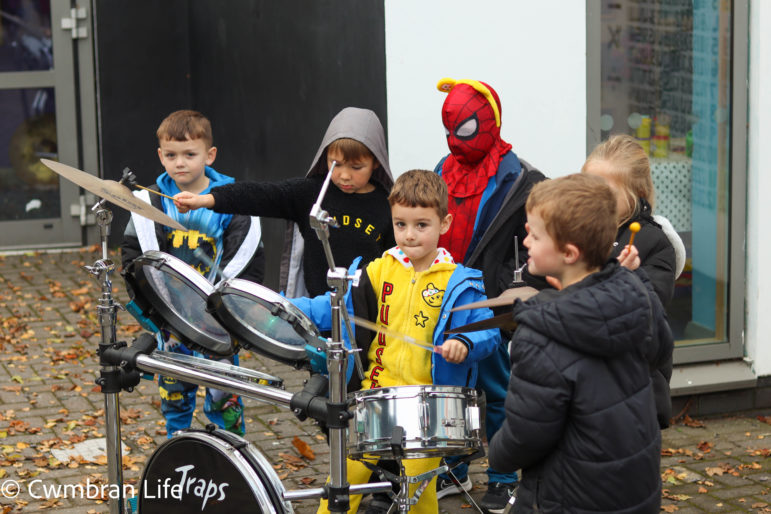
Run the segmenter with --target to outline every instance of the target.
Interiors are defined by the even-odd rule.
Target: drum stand
[[[377,474],[380,479],[399,484],[399,492],[395,494],[389,490],[388,495],[393,501],[390,512],[395,504],[398,512],[408,512],[412,505],[416,504],[422,494],[435,476],[448,471],[448,467],[444,464],[434,469],[415,476],[408,476],[403,465],[404,451],[403,443],[404,437],[404,429],[401,425],[393,428],[391,439],[391,451],[400,471],[398,476],[381,467],[363,460],[360,462]],[[409,484],[420,484],[411,498],[409,494]]]
[[[347,512],[349,508],[349,487],[346,464],[347,457],[346,440],[348,422],[351,416],[347,409],[347,351],[343,342],[343,319],[345,322],[351,344],[354,349],[355,368],[360,378],[364,379],[364,372],[359,355],[355,351],[355,342],[347,315],[345,300],[349,279],[346,268],[336,268],[329,241],[329,226],[338,227],[337,221],[320,207],[332,177],[333,171],[337,163],[333,161],[315,203],[310,211],[310,223],[323,247],[329,267],[327,278],[328,284],[332,289],[331,298],[332,336],[327,343],[327,363],[329,375],[329,411],[328,418],[330,453],[330,480],[328,486],[328,509],[332,512]]]
[[[139,372],[127,373],[122,368],[110,364],[104,359],[108,350],[118,347],[116,340],[116,312],[122,306],[113,299],[111,275],[115,267],[113,262],[108,258],[107,241],[110,231],[110,224],[112,220],[112,212],[104,206],[105,200],[99,200],[92,209],[95,213],[96,220],[100,230],[102,253],[102,259],[98,260],[91,266],[84,266],[85,270],[92,274],[101,285],[101,294],[97,308],[101,337],[99,344],[100,368],[100,376],[96,381],[104,394],[106,423],[106,447],[108,467],[108,481],[120,491],[119,498],[110,499],[110,514],[118,514],[123,512],[124,501],[123,494],[122,454],[120,431],[119,392],[124,387],[131,389],[139,380]],[[130,383],[135,379],[134,385]]]

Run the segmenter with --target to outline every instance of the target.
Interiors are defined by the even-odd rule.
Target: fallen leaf
[[[302,456],[309,460],[315,460],[315,454],[309,445],[297,436],[295,436],[292,441],[293,446],[295,447]]]
[[[706,441],[701,441],[697,446],[699,450],[705,453],[709,453],[714,445],[710,442]]]

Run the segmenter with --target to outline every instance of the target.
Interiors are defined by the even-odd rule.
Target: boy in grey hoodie
[[[277,182],[240,182],[213,188],[209,194],[197,195],[183,191],[174,197],[177,208],[182,212],[203,207],[219,212],[288,219],[294,223],[290,245],[282,260],[282,288],[288,297],[322,295],[328,290],[326,279],[328,267],[323,248],[310,224],[309,213],[318,196],[332,161],[336,162],[331,181],[335,187],[329,187],[321,207],[337,220],[340,227],[330,231],[329,240],[336,266],[348,267],[356,257],[362,256],[362,266],[382,255],[384,251],[395,245],[387,196],[393,184],[387,153],[383,128],[376,114],[371,110],[347,107],[333,118],[305,178],[293,178]]]

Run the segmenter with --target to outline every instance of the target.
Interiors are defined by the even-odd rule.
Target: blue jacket
[[[121,257],[124,268],[141,254],[151,250],[158,250],[178,257],[197,269],[212,282],[217,282],[220,272],[223,276],[236,277],[262,283],[264,277],[265,259],[261,236],[260,218],[248,216],[216,213],[209,209],[200,209],[184,214],[179,213],[172,200],[142,191],[135,191],[134,195],[162,211],[186,227],[189,232],[179,233],[133,212],[124,233],[124,238],[121,244]],[[170,176],[164,171],[150,189],[172,196],[181,191]],[[207,166],[205,172],[210,181],[209,187],[201,193],[208,193],[212,187],[232,183],[234,179]],[[216,264],[211,270],[208,264],[195,254],[196,248],[202,248],[207,257]]]
[[[452,308],[486,299],[481,271],[458,264],[447,285],[441,307],[439,321],[433,331],[433,346],[440,346],[446,340],[452,338],[463,340],[469,347],[469,354],[461,364],[451,364],[436,353],[432,353],[432,378],[434,384],[475,387],[477,378],[477,363],[493,352],[500,343],[500,331],[496,328],[446,336],[443,331],[490,318],[493,312],[486,308],[449,312]],[[331,330],[331,293],[312,298],[301,297],[290,300],[310,318],[322,332]],[[374,294],[365,272],[357,272],[358,258],[349,269],[349,274],[361,273],[358,285],[349,289],[345,299],[348,313],[376,322],[374,313],[365,308],[364,296]],[[362,363],[365,371],[368,367],[368,352],[372,337],[372,332],[352,326],[357,345],[361,350]],[[353,377],[353,358],[348,361],[348,376],[349,390],[357,390],[361,387],[358,377]],[[350,337],[343,327],[343,338],[347,348],[351,348]]]
[[[496,175],[490,179],[478,206],[472,238],[463,261],[464,265],[482,270],[484,274],[486,294],[494,298],[511,286],[515,269],[526,263],[528,256],[527,250],[524,246],[526,213],[525,204],[531,188],[535,183],[545,180],[545,176],[525,160],[520,158],[510,150],[500,162]],[[525,266],[523,276],[527,284],[541,290],[548,285],[543,278],[530,275]],[[441,174],[446,157],[436,166],[435,172]],[[514,236],[518,237],[518,262],[515,258]]]

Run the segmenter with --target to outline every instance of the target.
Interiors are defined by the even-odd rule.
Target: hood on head
[[[373,154],[380,165],[372,174],[372,181],[380,184],[386,191],[390,191],[393,185],[393,178],[390,168],[384,130],[378,117],[372,110],[353,107],[346,107],[333,118],[329,125],[318,150],[306,175],[308,177],[319,175],[325,176],[328,171],[326,164],[326,150],[330,143],[338,139],[347,138],[355,140],[365,145]]]

